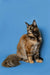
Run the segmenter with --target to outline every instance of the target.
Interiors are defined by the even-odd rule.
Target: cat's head
[[[39,30],[35,20],[34,19],[32,24],[28,24],[26,21],[25,23],[27,26],[27,34],[33,34],[35,36],[39,36]]]

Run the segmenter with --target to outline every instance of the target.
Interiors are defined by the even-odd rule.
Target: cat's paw
[[[24,61],[28,63],[30,61],[26,60]]]
[[[34,63],[34,61],[32,60],[30,61],[28,62],[30,63]]]
[[[41,63],[44,61],[41,59],[36,59],[36,62]]]

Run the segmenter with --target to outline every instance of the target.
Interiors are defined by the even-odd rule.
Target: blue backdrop
[[[50,28],[49,23],[50,25],[50,18],[49,20],[50,14],[49,16],[50,9],[49,11],[50,4],[49,6],[50,2],[49,4],[50,1],[48,0],[0,0],[0,75],[50,75]],[[28,22],[30,25],[32,22],[34,18],[37,22],[39,28],[42,34],[43,39],[43,43],[41,49],[41,55],[43,58],[44,59],[43,63],[39,63],[29,64],[30,63],[21,62],[21,65],[16,67],[10,68],[6,68],[1,66],[1,64],[6,57],[11,54],[15,54],[17,50],[16,48],[20,38],[24,33],[25,35],[27,31],[26,30],[26,26],[24,22],[26,22],[24,21]]]

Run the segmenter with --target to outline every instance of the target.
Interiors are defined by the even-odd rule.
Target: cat
[[[39,63],[42,63],[43,61],[43,60],[40,56],[40,49],[39,51],[42,41],[42,39],[41,34],[35,20],[34,19],[31,25],[26,22],[25,23],[27,27],[27,34],[25,34],[21,37],[17,46],[17,54],[14,54],[10,55],[3,61],[2,66],[7,67],[12,67],[20,65],[20,62],[18,61],[24,61],[30,63],[34,63],[34,60]]]

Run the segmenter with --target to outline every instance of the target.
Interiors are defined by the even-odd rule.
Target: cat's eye
[[[33,27],[30,27],[30,29],[33,29]]]

